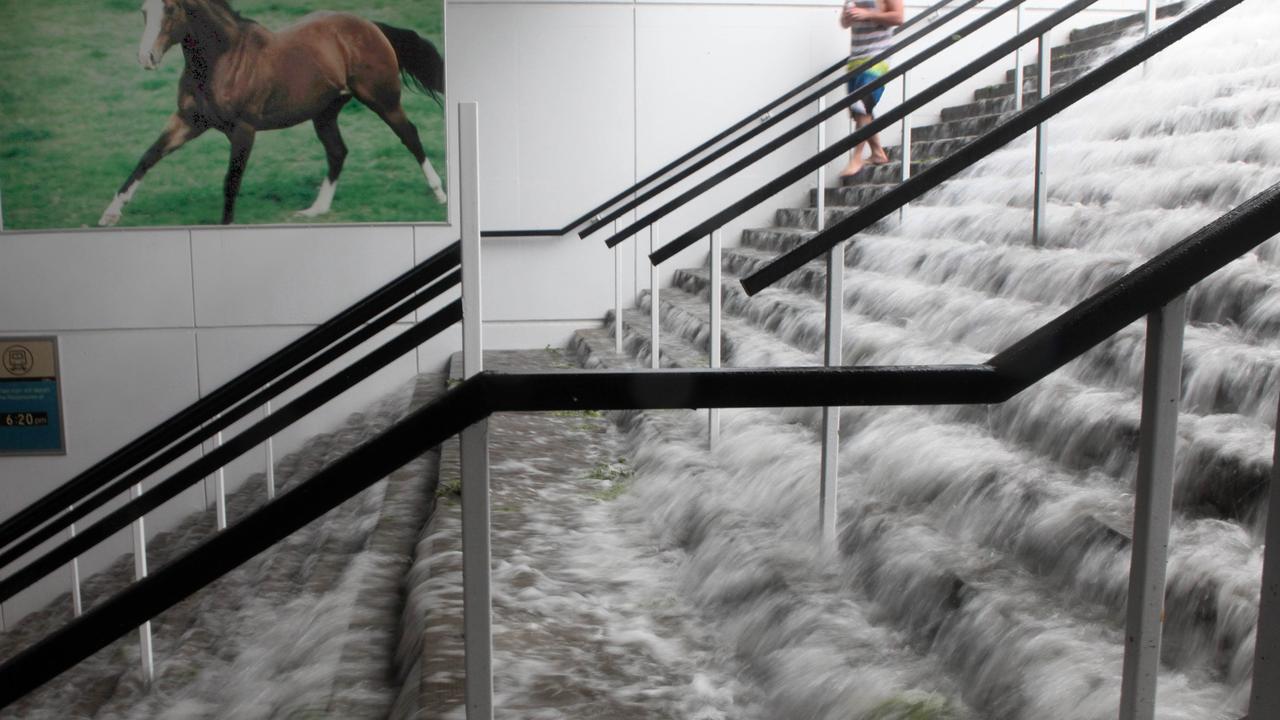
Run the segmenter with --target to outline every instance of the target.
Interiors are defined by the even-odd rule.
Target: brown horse
[[[145,69],[156,69],[168,48],[181,43],[186,65],[179,83],[178,106],[158,140],[146,152],[101,217],[99,225],[115,225],[146,172],[161,159],[211,128],[225,134],[231,142],[230,162],[224,185],[223,224],[231,223],[241,181],[257,131],[285,128],[310,120],[327,154],[328,171],[313,206],[297,214],[310,217],[328,213],[347,151],[338,128],[338,113],[353,96],[376,113],[395,133],[416,159],[439,203],[447,201],[439,177],[427,157],[416,129],[401,107],[401,78],[437,99],[444,88],[443,58],[431,43],[414,32],[375,23],[350,14],[318,12],[307,15],[296,24],[275,33],[235,12],[225,0],[145,0],[142,8],[145,19],[138,60]]]

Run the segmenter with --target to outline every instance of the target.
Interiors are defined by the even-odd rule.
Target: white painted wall
[[[483,226],[488,229],[558,227],[770,100],[847,52],[847,34],[837,26],[838,2],[719,0],[691,2],[452,0],[448,6],[447,54],[450,116],[459,100],[477,100],[481,114]],[[421,226],[127,230],[0,234],[0,334],[58,334],[61,344],[68,454],[64,457],[0,458],[0,520],[454,239],[457,210],[450,208],[450,225]],[[564,342],[574,328],[597,324],[612,303],[614,264],[600,237],[486,241],[484,260],[486,343],[492,347],[536,347]],[[438,369],[460,340],[450,331],[284,434],[277,442],[278,457],[420,371]],[[664,241],[809,155],[814,139],[808,135],[661,223]],[[1012,32],[1012,22],[1004,20],[921,69],[912,82],[917,91]],[[770,224],[774,207],[802,202],[806,183],[800,183],[727,226],[724,241],[733,246],[741,228]],[[627,302],[647,283],[648,237],[623,245],[622,276]],[[195,488],[147,518],[152,534],[171,525],[189,512],[206,508],[209,488]],[[2,607],[9,623],[66,590],[67,578],[61,573]],[[1146,0],[1101,0],[1071,27],[1101,22],[1142,8]],[[87,572],[130,549],[124,532],[83,559]],[[233,465],[228,478],[232,487],[265,462],[261,448]],[[929,109],[966,101],[973,86],[1000,81],[1004,64]],[[669,263],[666,270],[705,261],[705,246],[693,247]],[[1029,18],[1043,15],[1066,0],[1028,0]],[[456,159],[452,150],[447,185],[456,187]],[[891,86],[882,107],[892,108],[900,90]],[[830,123],[829,139],[845,125],[842,120]],[[908,14],[930,4],[909,0]]]

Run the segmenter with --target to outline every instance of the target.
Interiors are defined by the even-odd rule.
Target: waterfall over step
[[[817,548],[820,414],[816,409],[724,411],[721,443],[707,458],[705,413],[638,419],[631,430],[637,473],[624,512],[659,544],[684,549],[681,582],[764,697],[761,718],[1113,718],[1118,708],[1145,327],[1139,322],[1000,407],[845,408],[841,416],[838,548],[826,555]],[[866,365],[980,362],[1280,178],[1280,6],[1251,1],[1049,122],[1047,233],[1041,247],[1031,246],[1032,138],[1022,138],[851,241],[845,254],[844,363]],[[1261,505],[1266,496],[1280,388],[1280,247],[1273,240],[1208,279],[1190,294],[1158,718],[1235,719],[1245,714],[1254,647],[1262,551]],[[736,281],[814,234],[813,192],[810,207],[778,209],[775,227],[744,231],[738,247],[725,250],[723,344],[727,366],[820,365],[825,267],[814,262],[754,298],[745,296]],[[681,270],[659,296],[664,364],[704,365],[709,330],[706,267]],[[943,111],[943,122],[915,134],[913,160],[926,165],[985,129],[1011,107],[1009,83],[977,91],[974,105]],[[825,191],[828,220],[846,215],[888,188],[898,175],[898,167],[870,169]],[[1129,34],[1102,51],[1055,54],[1065,82],[1138,38]],[[630,349],[645,358],[651,352],[646,307],[622,317]]]

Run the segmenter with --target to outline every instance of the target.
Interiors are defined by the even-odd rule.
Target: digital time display
[[[0,427],[7,427],[11,428],[22,427],[41,427],[48,426],[49,422],[48,413],[43,411],[34,411],[24,412],[21,411],[17,412],[10,412],[0,413]]]

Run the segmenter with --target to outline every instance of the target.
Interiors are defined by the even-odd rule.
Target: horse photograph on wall
[[[0,0],[0,24],[8,29],[0,54],[0,220],[7,231],[125,226],[176,226],[241,224],[438,222],[446,220],[443,22],[443,0],[62,0],[52,3]]]

